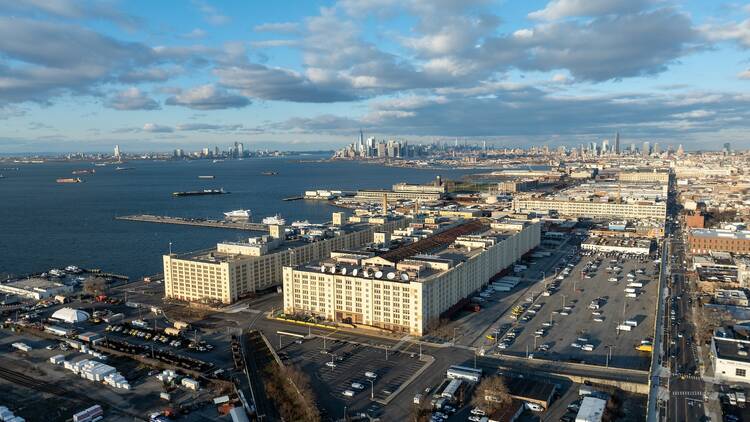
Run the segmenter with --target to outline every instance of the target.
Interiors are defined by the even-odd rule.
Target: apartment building
[[[688,234],[688,245],[691,252],[695,254],[704,254],[710,252],[727,252],[745,254],[750,254],[750,230],[704,229],[691,229]]]
[[[656,182],[668,184],[670,175],[668,171],[658,170],[655,169],[650,171],[643,170],[627,171],[621,171],[619,174],[618,179],[623,182],[644,182],[651,183]]]
[[[379,255],[360,253],[332,253],[330,258],[313,264],[284,267],[284,313],[310,315],[331,321],[364,325],[421,336],[437,321],[443,312],[487,283],[491,277],[512,264],[527,252],[539,245],[541,237],[541,224],[526,222],[517,230],[493,230],[482,220],[474,219],[420,240]]]
[[[343,213],[334,213],[333,224],[324,226],[316,225],[311,231],[318,235],[312,242],[305,232],[287,240],[284,226],[271,226],[271,235],[251,238],[246,242],[222,242],[214,249],[180,255],[174,254],[163,256],[163,262],[166,298],[189,301],[231,303],[247,295],[282,284],[282,268],[286,265],[296,265],[327,258],[333,250],[359,248],[373,241],[375,233],[392,231],[405,225],[406,221],[402,218],[376,220],[383,224],[345,223]]]
[[[714,375],[717,380],[732,383],[740,382],[745,383],[750,383],[750,356],[747,355],[750,350],[750,341],[731,338],[724,338],[713,335],[711,345],[711,356],[713,357]]]

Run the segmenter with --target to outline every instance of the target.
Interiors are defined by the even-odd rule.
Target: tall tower
[[[357,143],[355,146],[355,152],[359,154],[358,155],[362,153],[364,150],[364,137],[362,129],[360,129],[359,134],[359,138]]]
[[[119,145],[115,145],[114,148],[114,157],[118,160],[120,160],[121,156],[120,148]]]
[[[614,153],[619,156],[620,154],[620,139],[619,130],[616,134],[614,149],[615,149]]]

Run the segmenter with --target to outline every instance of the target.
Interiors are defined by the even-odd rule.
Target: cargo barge
[[[80,183],[84,181],[80,178],[60,178],[56,179],[57,184],[58,183]]]
[[[172,195],[177,197],[184,196],[191,196],[214,195],[227,194],[230,192],[226,192],[223,188],[220,189],[206,189],[198,191],[191,191],[173,192]]]

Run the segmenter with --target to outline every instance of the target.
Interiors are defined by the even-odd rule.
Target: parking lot
[[[562,273],[547,280],[548,294],[542,289],[528,294],[528,300],[516,312],[518,319],[513,319],[511,315],[504,317],[497,328],[503,328],[498,339],[494,341],[497,345],[495,352],[538,358],[614,366],[633,369],[648,369],[650,353],[636,350],[643,340],[653,337],[654,314],[658,272],[658,265],[650,258],[641,258],[613,253],[586,255],[576,264],[570,263],[558,270]],[[634,289],[629,291],[633,297],[626,297],[626,289]],[[505,328],[514,332],[504,336]],[[598,309],[592,305],[592,301],[598,302]],[[623,325],[628,325],[626,329],[617,329]],[[631,287],[640,283],[643,287]]]
[[[319,401],[319,406],[323,408],[330,417],[343,416],[345,407],[350,414],[364,412],[374,415],[379,414],[380,404],[371,400],[385,400],[422,367],[426,363],[419,360],[418,353],[388,352],[387,361],[385,349],[332,340],[326,341],[324,350],[322,337],[311,339],[300,342],[291,338],[282,338],[282,347],[278,352],[286,364],[293,364],[301,368],[310,378]],[[364,374],[368,372],[372,373],[369,377]]]

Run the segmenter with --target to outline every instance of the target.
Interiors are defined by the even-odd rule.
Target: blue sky
[[[240,1],[146,1],[0,0],[0,153],[110,150],[114,143],[129,151],[160,151],[229,145],[239,140],[249,147],[307,150],[338,147],[352,141],[361,127],[368,135],[422,142],[459,137],[510,146],[572,144],[610,138],[619,130],[624,143],[659,142],[694,148],[718,147],[725,142],[748,148],[750,61],[750,6],[744,2],[644,0],[562,0],[540,1],[438,0]]]

